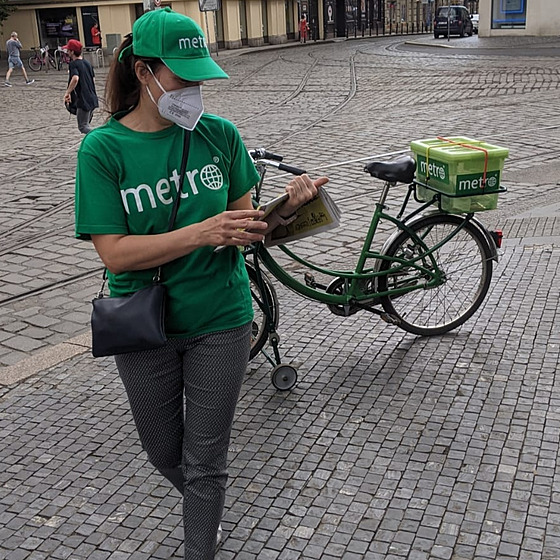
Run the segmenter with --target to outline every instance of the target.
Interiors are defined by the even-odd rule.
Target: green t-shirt
[[[118,116],[86,135],[79,150],[76,177],[76,237],[86,239],[92,234],[155,234],[167,231],[173,200],[179,186],[179,176],[183,145],[183,129],[175,125],[154,133],[136,132],[119,123]],[[169,337],[186,337],[238,327],[251,320],[253,312],[247,275],[240,251],[233,246],[216,253],[213,247],[202,247],[187,255],[163,266],[162,278],[167,288],[168,298],[166,332]],[[174,229],[205,220],[227,209],[228,203],[239,199],[258,182],[259,177],[235,126],[227,120],[212,115],[204,114],[191,135],[189,159]],[[128,295],[151,283],[155,269],[108,275],[111,297]]]

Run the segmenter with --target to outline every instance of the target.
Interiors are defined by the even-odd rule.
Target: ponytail
[[[140,97],[141,89],[141,85],[136,75],[135,65],[138,60],[141,60],[148,64],[155,71],[160,64],[162,64],[161,59],[154,59],[135,56],[132,52],[132,34],[128,34],[125,38],[114,57],[108,74],[105,91],[105,101],[107,109],[111,116],[118,112],[130,110],[138,104]],[[123,53],[122,61],[120,58]]]

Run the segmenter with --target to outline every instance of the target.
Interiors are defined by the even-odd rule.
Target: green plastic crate
[[[446,139],[431,138],[411,142],[410,146],[417,164],[416,177],[418,181],[436,189],[441,193],[446,193],[450,196],[441,195],[441,209],[449,212],[466,213],[495,209],[497,207],[498,193],[504,161],[509,155],[509,149],[464,137],[453,137]],[[429,200],[434,197],[435,192],[418,184],[417,197],[421,200]],[[486,150],[488,154],[486,185],[482,185],[485,161],[485,152],[467,146],[472,146]],[[456,143],[467,145],[461,146]]]

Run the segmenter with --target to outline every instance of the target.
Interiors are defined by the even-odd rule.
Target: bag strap
[[[181,193],[185,178],[190,146],[191,131],[185,129],[183,137],[183,151],[180,169],[180,173],[179,188],[177,192],[177,195],[174,201],[167,232],[173,229],[176,218],[181,197]],[[107,278],[107,270],[105,267],[103,274],[102,285],[97,297],[103,297],[104,288]],[[162,265],[159,265],[154,275],[153,280],[154,283],[159,283],[161,280]]]
[[[169,222],[168,231],[172,230],[175,222],[181,197],[182,188],[184,183],[189,152],[190,146],[190,139],[191,131],[185,129],[184,134],[183,152],[180,170],[180,176],[179,187],[176,198],[174,201],[173,207]]]
[[[185,178],[190,146],[190,142],[191,130],[184,130],[183,152],[180,170],[179,188],[175,199],[173,205],[168,227],[168,232],[173,229],[176,218],[181,197],[181,193]],[[161,282],[161,277],[162,267],[160,264],[153,278],[153,282],[156,283]]]

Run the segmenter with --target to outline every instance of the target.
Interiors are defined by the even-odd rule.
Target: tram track
[[[64,278],[59,281],[51,282],[16,295],[0,299],[0,307],[4,307],[12,304],[64,286],[68,286],[101,274],[103,266],[93,270],[72,275]],[[47,229],[30,235],[26,238],[16,240],[10,245],[1,244],[0,256],[15,253],[20,249],[31,246],[37,241],[46,241],[49,237],[58,236],[65,231],[71,234],[73,226],[73,220],[69,220],[68,223],[53,229]],[[408,148],[379,154],[372,154],[364,157],[336,162],[328,165],[324,165],[309,169],[310,172],[347,167],[356,164],[364,163],[371,160],[393,158],[408,153]],[[371,197],[374,193],[375,188],[381,186],[379,182],[369,187],[362,188],[345,196],[336,196],[336,202],[342,207],[365,197]],[[269,178],[271,183],[279,182],[289,175],[276,175]],[[405,191],[408,185],[396,185],[394,192]],[[539,196],[545,200],[548,191],[539,191]],[[531,155],[523,158],[518,158],[516,162],[533,159]],[[68,200],[63,204],[66,209],[74,200]],[[544,127],[550,129],[560,128],[560,125]],[[19,232],[24,228],[25,223],[18,227]],[[534,194],[527,194],[527,198],[534,198]],[[54,208],[49,214],[54,214]],[[499,136],[504,137],[506,133]],[[543,129],[536,129],[537,132]],[[514,134],[513,130],[510,134]]]
[[[0,256],[13,254],[26,247],[32,247],[34,243],[58,237],[62,234],[70,233],[73,223],[72,217],[53,228],[52,219],[69,210],[73,204],[73,195],[56,206],[8,230],[0,231]],[[361,52],[357,50],[350,54],[349,59],[337,61],[337,68],[347,67],[349,74],[349,82],[347,91],[342,100],[316,118],[311,118],[295,131],[287,132],[266,147],[270,148],[281,144],[294,137],[307,132],[347,106],[357,94],[357,66],[355,58]],[[275,111],[279,112],[304,91],[319,63],[325,64],[310,53],[312,60],[302,76],[290,93],[270,107],[237,121],[237,125],[243,125]],[[0,300],[0,306],[7,306],[57,288],[71,285],[99,274],[102,267],[94,270],[75,274],[26,291]],[[409,152],[408,148],[379,154],[372,154],[362,157],[309,168],[308,172],[322,172],[368,161],[375,159],[390,158]],[[228,87],[214,91],[209,95],[216,95],[241,87],[265,69],[281,60],[287,62],[286,58],[276,56],[250,72],[240,80]],[[359,198],[371,195],[372,190],[368,187],[364,187],[343,197],[337,197],[337,202],[343,205]],[[19,177],[25,173],[35,172],[47,163],[53,160],[55,156],[49,155],[24,172],[17,172],[7,179]],[[482,139],[490,141],[517,135],[519,130],[497,132]],[[560,123],[552,123],[547,126],[524,131],[526,133],[541,133],[547,131],[554,131],[560,128]],[[270,175],[271,184],[281,181],[286,175]],[[73,179],[60,184],[67,185],[71,183]],[[514,162],[518,163],[525,158],[517,158]],[[531,159],[535,155],[525,157]]]
[[[286,105],[301,93],[308,82],[313,71],[319,60],[314,59],[297,86],[293,92],[283,99],[266,109],[242,119],[236,121],[236,126],[241,126],[264,115],[274,110]]]
[[[2,242],[2,246],[0,249],[0,254],[5,251],[5,247],[4,242],[13,235],[28,228],[36,222],[40,222],[53,216],[71,207],[74,201],[72,196],[71,197],[48,210],[18,225],[13,227],[8,230],[0,231],[0,241]]]
[[[39,240],[44,240],[51,236],[70,230],[73,226],[73,218],[54,228],[50,225],[31,233],[25,233],[25,230],[73,207],[74,200],[72,196],[55,207],[8,230],[0,231],[0,256],[13,252],[20,248],[28,246]],[[361,157],[308,168],[308,172],[323,172],[340,167],[346,167],[350,165],[364,163],[371,160],[393,158],[410,152],[407,148],[398,150],[376,154],[371,154]],[[518,135],[517,129],[481,137],[480,139],[492,142],[512,136]],[[527,134],[548,132],[560,129],[560,122],[548,126],[525,130]],[[268,177],[270,183],[279,182],[292,175],[286,174],[275,174]],[[517,163],[535,158],[537,156],[527,156],[511,160]],[[342,202],[364,194],[360,193],[356,195],[351,195],[337,199]],[[24,231],[21,237],[11,240],[13,236]],[[286,135],[286,139],[292,135]]]
[[[24,231],[37,223],[48,219],[65,210],[73,204],[73,197],[70,198],[51,209],[6,231],[0,231],[0,255],[5,255],[21,247],[27,246],[38,240],[42,240],[51,235],[55,235],[71,227],[71,221],[56,228],[47,227],[35,233],[25,234],[11,242],[9,241],[16,233]],[[276,104],[274,108],[278,109],[286,105],[300,94],[309,80],[314,68],[318,65],[318,60],[314,58],[299,83],[288,96]],[[20,171],[4,179],[8,181],[15,179],[24,174],[36,171],[54,160],[59,155],[55,154],[46,157],[24,171]],[[246,76],[239,82],[232,85],[230,89],[237,87],[272,64],[282,60],[282,56],[278,55],[273,59],[261,65]],[[238,124],[243,124],[266,114],[273,109],[267,109],[236,122]],[[288,134],[278,140],[279,143],[289,138],[293,134]],[[314,121],[307,126],[306,130],[313,127]],[[343,104],[348,102],[351,96],[347,96]],[[66,185],[74,181],[72,180],[60,184]],[[80,143],[76,143],[72,148],[77,148]],[[339,110],[335,107],[334,111]]]
[[[262,70],[281,59],[281,55],[277,54],[272,60],[267,61],[236,81],[233,80],[226,85],[209,91],[204,90],[204,96],[210,98],[223,95],[225,93],[237,89],[243,85],[256,75],[258,75]],[[234,67],[241,65],[241,62],[233,63],[230,64]]]
[[[350,87],[345,99],[327,112],[322,113],[322,115],[309,123],[300,127],[297,131],[289,133],[281,138],[266,146],[269,149],[288,140],[293,137],[304,133],[308,131],[319,123],[323,122],[327,118],[335,114],[341,110],[353,99],[356,94],[357,88],[357,80],[355,62],[355,55],[352,54],[349,61],[350,77]]]
[[[104,267],[98,267],[98,268],[85,272],[73,275],[59,281],[49,283],[26,292],[5,298],[0,300],[0,308],[28,298],[34,296],[68,285],[72,285],[79,281],[94,277],[99,277],[104,269]]]

